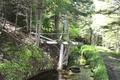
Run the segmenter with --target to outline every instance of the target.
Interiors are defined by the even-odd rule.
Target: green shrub
[[[81,46],[75,46],[70,49],[71,51],[71,53],[69,59],[69,65],[79,65],[77,66],[82,65],[89,65],[91,70],[92,72],[93,70],[94,75],[94,79],[97,80],[108,80],[108,75],[107,74],[105,65],[102,59],[99,54],[98,48],[94,47],[96,46],[83,45]]]
[[[71,47],[70,51],[71,49],[68,61],[68,65],[70,66],[75,65],[79,65],[80,54],[81,56],[79,49],[80,51],[80,46],[78,47],[79,46],[75,46]]]
[[[50,57],[47,55],[43,54],[41,50],[35,46],[31,45],[21,45],[15,48],[17,49],[15,51],[11,51],[15,53],[10,53],[10,55],[12,55],[10,60],[6,59],[0,62],[0,72],[5,76],[5,80],[23,80],[23,78],[25,78],[31,75],[33,75],[37,73],[39,73],[37,72],[41,70],[39,69],[45,69],[43,68],[47,67],[51,68],[53,65],[52,66],[52,61]],[[13,59],[12,57],[13,55]]]
[[[97,80],[108,80],[108,75],[107,74],[105,65],[102,59],[98,53],[98,52],[95,46],[91,46],[85,45],[82,46],[80,52],[81,50],[81,55],[83,55],[87,61],[87,64],[88,62],[94,74],[94,79]]]

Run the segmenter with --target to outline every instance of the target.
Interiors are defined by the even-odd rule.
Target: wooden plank
[[[78,45],[83,44],[80,42],[76,42],[72,41],[68,42],[69,41],[64,41],[60,43],[64,44],[68,45],[66,44]],[[51,44],[58,44],[60,42],[56,41],[47,41],[44,43]]]

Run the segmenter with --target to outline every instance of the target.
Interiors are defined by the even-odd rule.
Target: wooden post
[[[58,68],[56,69],[61,70],[62,70],[63,58],[64,46],[64,44],[61,44],[60,47],[60,55],[59,57]]]
[[[67,48],[68,47],[61,43],[61,45],[60,45],[60,55],[59,55],[58,70],[62,70],[63,64],[65,59],[64,58],[66,58],[68,55],[67,54],[69,54],[67,52],[66,53],[64,48]],[[64,31],[63,31],[64,33],[68,33],[67,19],[66,19],[67,15],[65,15],[65,19],[64,19]],[[70,39],[68,38],[68,34],[67,35],[64,35],[64,38],[66,38],[65,40],[67,40],[68,41]],[[66,37],[67,37],[67,38]],[[67,50],[67,49],[66,50]],[[65,56],[66,55],[66,56]]]
[[[65,13],[64,20],[64,33],[66,33],[64,36],[64,40],[68,42],[68,45],[65,45],[64,49],[65,47],[64,51],[63,60],[63,65],[67,65],[68,61],[68,58],[69,54],[68,56],[69,52],[70,45],[69,42],[69,37],[68,26],[67,15]]]

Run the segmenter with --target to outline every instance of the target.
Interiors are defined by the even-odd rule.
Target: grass
[[[103,61],[103,60],[98,53],[98,49],[94,46],[84,45],[82,46],[80,51],[82,56],[84,56],[87,61],[86,63],[90,65],[91,69],[94,74],[94,79],[97,80],[108,80],[108,77],[105,65]]]

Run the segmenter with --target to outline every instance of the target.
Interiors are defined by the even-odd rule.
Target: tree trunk
[[[91,27],[90,28],[90,39],[89,43],[92,44],[92,43],[93,31]]]
[[[55,14],[54,21],[54,27],[55,33],[59,33],[59,14]],[[54,36],[57,38],[60,36],[58,34]]]
[[[37,0],[36,3],[37,4],[35,12],[36,22],[36,45],[39,46],[40,34],[41,29],[42,25],[42,21],[43,11],[43,0],[39,0],[41,1]]]
[[[116,41],[117,39],[116,46],[116,53],[119,53],[120,49],[119,48],[119,28],[117,27],[116,31],[117,29],[116,36]]]

